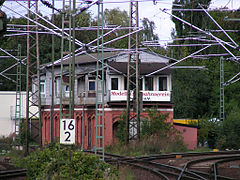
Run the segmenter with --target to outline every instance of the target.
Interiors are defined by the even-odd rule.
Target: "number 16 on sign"
[[[60,122],[60,144],[75,144],[75,119],[61,119]]]

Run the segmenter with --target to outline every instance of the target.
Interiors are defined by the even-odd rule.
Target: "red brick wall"
[[[174,125],[175,128],[180,131],[183,137],[183,140],[187,147],[187,148],[193,150],[191,149],[196,149],[197,147],[197,128],[192,127],[188,127],[184,126]]]
[[[75,131],[76,139],[76,144],[81,145],[82,145],[82,124],[83,114],[84,114],[84,124],[83,145],[84,149],[91,149],[94,147],[95,141],[95,109],[86,109],[86,107],[83,113],[82,106],[75,109],[74,119],[76,120],[76,133]],[[103,144],[108,145],[109,145],[115,141],[114,136],[113,125],[118,121],[120,116],[122,112],[122,109],[106,108],[105,109],[105,124],[104,132],[105,140],[104,138],[105,143]],[[42,139],[43,145],[49,143],[50,141],[50,116],[49,109],[46,109],[42,111]],[[56,141],[58,141],[59,133],[59,111],[55,111],[54,116],[54,137]],[[172,123],[173,116],[173,112],[172,109],[169,109],[165,111],[160,111],[163,113],[168,113],[169,115],[167,119],[167,121]],[[147,116],[147,112],[143,112],[141,116]]]

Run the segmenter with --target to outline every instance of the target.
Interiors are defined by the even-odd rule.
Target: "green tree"
[[[174,113],[174,118],[191,118],[196,119],[199,115],[203,115],[208,111],[209,105],[209,101],[211,94],[208,92],[211,92],[212,83],[209,78],[204,71],[184,70],[175,70],[173,74],[173,91]]]
[[[143,118],[142,121],[141,130],[141,134],[142,138],[147,137],[151,137],[149,136],[156,135],[162,137],[162,136],[166,136],[169,132],[172,127],[170,123],[166,122],[166,118],[168,117],[168,114],[164,114],[158,111],[155,107],[151,109],[147,109],[148,117],[149,118]]]
[[[198,122],[198,126],[199,126],[197,138],[198,140],[198,144],[205,145],[206,142],[208,146],[208,147],[214,149],[212,148],[216,148],[217,144],[216,142],[217,140],[219,128],[221,124],[221,122],[216,118],[210,118],[209,120],[209,117],[202,117],[204,118],[200,118]]]
[[[126,11],[124,9],[123,11],[118,8],[113,8],[115,9],[105,9],[104,14],[105,21],[106,25],[110,26],[115,25],[113,26],[117,26],[121,25],[121,27],[128,27],[129,25],[129,17]],[[108,47],[119,48],[128,48],[128,37],[126,37],[119,40],[108,45]],[[107,41],[118,37],[124,35],[128,33],[128,30],[126,29],[122,29],[120,30],[116,30],[106,37],[105,37],[104,41]]]
[[[157,34],[154,33],[154,29],[156,28],[155,25],[154,21],[151,21],[147,18],[143,18],[141,21],[143,26],[143,31],[141,31],[141,38],[143,41],[147,41],[158,40],[158,38]]]
[[[240,116],[239,105],[237,106],[232,107],[232,109],[228,114],[228,115],[224,121],[223,121],[221,126],[219,130],[218,138],[217,143],[217,147],[221,149],[239,149],[240,147],[240,143],[239,145],[240,139]]]
[[[173,11],[172,13],[178,17],[191,23],[200,28],[206,25],[207,21],[206,20],[206,14],[205,16],[204,12],[194,11],[184,11],[178,10],[180,11]],[[199,5],[197,4],[201,4],[204,8],[208,8],[210,4],[211,0],[200,0],[196,1],[192,0],[175,0],[173,3],[173,8],[176,9],[200,9]],[[176,33],[178,37],[184,36],[188,34],[190,33],[188,32],[196,32],[197,30],[174,18],[172,18],[173,22],[175,23],[176,29]],[[179,7],[175,5],[180,5]]]

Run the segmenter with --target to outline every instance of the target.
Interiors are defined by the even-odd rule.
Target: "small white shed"
[[[15,118],[16,100],[16,92],[14,91],[0,91],[0,137],[4,136],[6,137],[13,134],[15,131]],[[22,92],[21,95],[21,117],[24,118],[26,117],[26,92]],[[37,107],[31,107],[33,111],[37,111]]]

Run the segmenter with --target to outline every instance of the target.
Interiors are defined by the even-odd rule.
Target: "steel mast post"
[[[126,122],[126,130],[125,143],[126,145],[130,142],[128,141],[135,139],[140,140],[140,88],[139,84],[140,78],[139,80],[140,70],[140,62],[138,48],[138,33],[134,33],[136,34],[131,34],[129,35],[128,44],[129,53],[128,57],[127,84],[127,101]],[[130,8],[129,27],[133,27],[137,28],[139,27],[138,6],[138,1],[133,1],[131,2],[130,3]],[[129,28],[129,33],[130,33],[135,30],[131,28],[130,30]],[[132,100],[131,93],[131,89],[133,92],[133,98]],[[130,112],[133,107],[133,113]]]
[[[99,0],[98,7],[98,20],[97,39],[98,37],[97,46],[97,54],[96,75],[96,109],[95,130],[95,146],[94,148],[95,154],[99,152],[101,155],[101,160],[104,160],[104,94],[105,90],[104,83],[104,68],[103,47],[103,28],[104,24],[103,9],[103,1]]]
[[[21,65],[22,67],[21,56],[21,46],[22,45],[18,44],[18,55],[19,61],[17,65],[17,69],[16,82],[16,97],[15,114],[15,137],[14,141],[15,145],[20,145],[20,133],[21,115],[21,85],[21,81],[22,75],[21,77],[22,70]]]
[[[38,25],[32,26],[31,26],[29,18],[30,20],[32,14],[30,10],[32,8],[34,8],[35,12],[38,13],[38,1],[36,0],[34,1],[28,0],[28,17],[27,26],[28,24],[27,31],[28,29],[27,38],[27,62],[26,91],[26,111],[25,132],[25,156],[29,154],[29,139],[30,133],[29,126],[29,124],[31,128],[35,128],[38,130],[38,134],[37,134],[32,138],[34,139],[38,138],[37,140],[40,146],[42,145],[41,122],[41,102],[40,81],[40,71],[39,46],[38,29]],[[32,121],[36,119],[40,122],[38,126],[32,124]],[[37,112],[33,112],[31,108],[33,106],[37,106],[38,108]],[[34,86],[35,92],[29,93],[32,91],[30,90],[32,86]],[[29,32],[35,30],[35,36],[30,34]],[[32,76],[36,74],[36,78],[33,82],[32,80]],[[35,14],[35,18],[34,16],[36,23],[38,20],[38,18]],[[35,101],[32,100],[35,98]],[[32,134],[31,134],[32,137],[34,135]]]
[[[54,103],[55,105],[54,100],[55,95],[54,91],[54,87],[55,75],[54,71],[55,67],[54,68],[55,52],[55,38],[53,34],[52,36],[52,62],[51,60],[52,64],[51,71],[52,71],[51,74],[51,102],[50,119],[50,142],[53,143],[55,138],[54,137]],[[52,22],[54,25],[55,21],[54,8],[52,10]],[[52,2],[53,8],[55,4],[55,0],[52,0]]]
[[[62,21],[62,30],[61,51],[61,58],[60,87],[60,109],[59,116],[60,120],[63,118],[74,118],[74,84],[75,68],[75,57],[73,57],[74,53],[71,52],[76,50],[72,48],[74,39],[73,41],[72,34],[72,24],[74,23],[72,17],[72,6],[71,2],[72,0],[69,1],[69,9],[65,9],[65,0],[63,0]],[[69,60],[67,64],[64,64],[63,57],[64,59],[64,47],[65,39],[68,39],[68,46]],[[64,33],[65,25],[65,24],[67,21],[69,23],[69,35],[67,38]],[[69,91],[68,97],[66,95],[67,86],[69,88],[68,93]],[[64,66],[68,66],[68,71],[63,71],[65,70]],[[63,107],[64,102],[65,103],[68,101],[67,106]],[[65,20],[68,16],[68,21]],[[63,90],[64,86],[65,88],[63,92]],[[68,99],[66,102],[66,97]],[[68,79],[67,77],[68,74]]]
[[[220,121],[224,121],[225,116],[224,111],[224,58],[222,57],[220,57],[220,118],[219,116]]]

